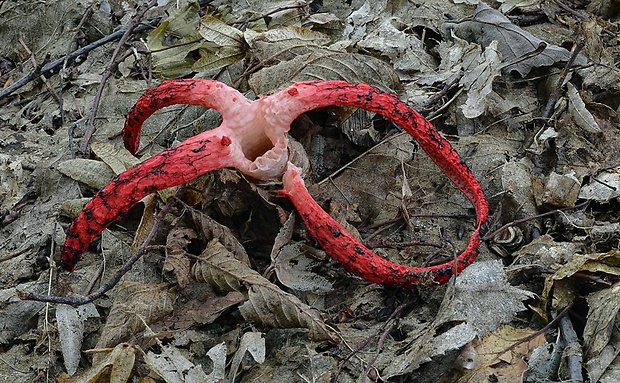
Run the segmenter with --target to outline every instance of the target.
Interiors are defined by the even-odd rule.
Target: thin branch
[[[82,140],[79,148],[82,153],[87,153],[89,142],[96,129],[94,125],[94,121],[97,115],[99,107],[99,103],[107,80],[111,77],[118,67],[119,63],[131,54],[131,53],[124,55],[119,59],[118,57],[120,50],[124,45],[132,34],[139,22],[147,11],[157,5],[157,0],[153,0],[136,14],[134,18],[132,18],[126,31],[121,37],[106,69],[99,84],[93,103],[86,127],[86,131]]]
[[[143,255],[146,251],[146,249],[155,236],[164,218],[168,213],[172,206],[172,202],[168,202],[155,218],[153,226],[146,238],[137,250],[117,272],[103,285],[95,292],[91,294],[82,296],[58,296],[41,294],[29,293],[17,291],[18,297],[23,300],[32,300],[46,302],[68,304],[74,306],[84,305],[102,297],[106,293],[114,287],[120,280],[133,266]]]
[[[492,239],[495,235],[509,227],[513,226],[536,219],[548,216],[553,215],[560,212],[570,210],[579,209],[588,205],[591,201],[586,201],[582,203],[574,206],[554,210],[533,216],[524,218],[517,220],[513,221],[502,226],[498,229],[490,233],[485,234],[480,240],[485,241]]]
[[[544,121],[548,120],[552,113],[553,108],[555,105],[561,94],[568,74],[574,62],[581,50],[585,45],[585,40],[582,36],[573,47],[571,54],[564,68],[561,73],[560,77],[557,82],[556,86],[554,90],[550,96],[548,101],[542,114],[541,119]]]
[[[23,77],[4,89],[0,90],[0,99],[8,96],[41,75],[47,75],[62,68],[65,61],[68,63],[73,63],[78,57],[87,53],[94,49],[113,41],[117,40],[125,34],[127,30],[119,30],[94,42],[81,48],[76,50],[69,54],[40,67],[36,67]],[[133,33],[138,33],[152,27],[149,25],[140,25],[134,29]]]

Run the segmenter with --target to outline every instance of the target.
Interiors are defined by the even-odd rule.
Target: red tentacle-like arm
[[[235,165],[230,156],[231,150],[231,141],[229,137],[214,134],[207,137],[195,137],[167,150],[120,174],[96,194],[85,206],[68,229],[67,238],[63,247],[61,262],[66,269],[73,271],[79,259],[92,240],[96,237],[107,227],[127,213],[129,209],[140,201],[143,197],[160,190],[188,182],[195,178],[212,170]]]
[[[283,179],[284,189],[281,193],[292,201],[310,232],[329,255],[340,262],[350,271],[370,281],[415,289],[422,279],[443,284],[455,273],[460,271],[475,260],[480,242],[480,228],[488,216],[488,206],[480,185],[459,155],[428,121],[395,96],[364,84],[351,84],[340,81],[318,81],[297,83],[273,95],[250,101],[237,91],[216,81],[192,79],[188,80],[170,80],[148,90],[138,101],[127,117],[123,135],[126,147],[133,153],[137,151],[142,123],[157,109],[174,104],[191,104],[214,108],[222,114],[223,122],[218,128],[198,135],[153,157],[116,177],[89,202],[70,227],[63,250],[62,263],[72,271],[82,252],[92,239],[146,195],[161,189],[183,183],[209,171],[223,167],[235,167],[245,174],[260,180]],[[287,133],[293,120],[304,112],[327,105],[349,105],[373,111],[391,120],[412,135],[429,156],[472,203],[477,213],[476,227],[466,249],[458,256],[457,261],[429,267],[412,267],[392,263],[378,256],[351,236],[312,199],[299,175],[299,169],[287,161]]]
[[[449,179],[464,193],[474,206],[477,216],[476,227],[465,250],[453,261],[431,267],[411,267],[390,262],[380,257],[364,246],[347,232],[312,199],[299,175],[299,169],[290,164],[283,178],[284,189],[281,193],[291,200],[300,214],[309,231],[327,253],[345,266],[351,272],[373,282],[409,288],[415,288],[423,277],[426,282],[442,284],[448,281],[451,275],[461,271],[475,260],[480,244],[480,227],[488,219],[488,205],[480,184],[471,171],[447,140],[441,137],[433,126],[415,110],[393,95],[380,91],[370,85],[331,81],[297,83],[283,93],[299,102],[298,107],[303,108],[312,103],[312,108],[330,105],[347,105],[367,109],[382,115],[400,126],[412,136]]]

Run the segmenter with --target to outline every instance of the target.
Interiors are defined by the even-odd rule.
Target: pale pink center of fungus
[[[233,88],[224,86],[217,90],[215,97],[210,97],[210,106],[218,110],[224,120],[218,129],[220,134],[228,136],[232,139],[231,152],[231,160],[234,166],[247,175],[259,180],[273,180],[280,179],[285,169],[288,158],[288,141],[287,134],[291,123],[298,113],[281,113],[290,109],[286,107],[287,98],[275,98],[267,97],[252,101],[247,100],[243,95]]]

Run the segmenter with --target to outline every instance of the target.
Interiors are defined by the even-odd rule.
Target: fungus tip
[[[297,96],[299,93],[298,89],[293,87],[293,88],[288,89],[288,91],[287,91],[290,96]]]
[[[223,136],[220,141],[221,145],[226,147],[230,145],[231,145],[232,141],[228,136]]]

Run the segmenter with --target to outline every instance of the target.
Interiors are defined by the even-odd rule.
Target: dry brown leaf
[[[107,318],[107,320],[97,344],[97,348],[102,348],[114,346],[141,331],[148,325],[162,318],[172,312],[176,298],[176,292],[167,284],[145,284],[129,281],[125,281],[116,287],[114,301]]]
[[[590,294],[587,299],[588,301],[589,310],[583,335],[584,341],[584,350],[586,350],[585,360],[587,360],[586,367],[591,382],[595,383],[599,381],[613,381],[617,375],[616,369],[617,363],[617,359],[620,354],[620,338],[617,333],[617,329],[620,324],[620,284],[616,283],[613,287]]]
[[[607,253],[585,254],[577,252],[573,253],[567,263],[559,267],[554,274],[545,279],[545,283],[541,297],[541,302],[551,302],[552,305],[551,309],[555,311],[560,311],[581,295],[580,288],[583,282],[582,278],[574,277],[577,272],[599,273],[615,277],[620,276],[620,252],[613,250]]]
[[[204,237],[208,241],[216,240],[224,246],[228,251],[232,252],[234,258],[247,265],[250,264],[248,255],[245,249],[229,228],[221,224],[205,214],[195,209],[190,209],[190,212],[194,221],[200,230],[200,232]]]
[[[340,339],[333,329],[326,325],[321,317],[320,313],[302,302],[295,296],[281,290],[266,280],[264,281],[268,283],[258,284],[254,284],[250,287],[248,300],[238,308],[245,319],[254,321],[264,325],[279,328],[305,328],[309,330],[309,338],[315,341],[327,340],[338,343]]]
[[[340,52],[322,48],[314,48],[311,53],[298,56],[292,59],[261,70],[252,76],[249,81],[249,85],[255,93],[260,95],[271,94],[287,86],[299,81],[320,80],[343,80],[352,83],[366,83],[377,87],[382,90],[393,92],[399,88],[400,82],[397,75],[391,66],[380,60],[369,56],[364,56],[357,54]]]
[[[489,46],[494,40],[498,42],[498,49],[501,53],[503,63],[507,63],[536,50],[543,41],[526,31],[511,23],[509,19],[501,13],[485,4],[480,2],[472,19],[456,23],[446,23],[441,27],[447,36],[450,30],[461,38],[478,44],[485,48]],[[558,62],[566,62],[570,55],[569,51],[556,45],[548,44],[543,52],[535,56],[505,67],[506,70],[515,70],[524,78],[534,67],[551,66]],[[581,57],[575,61],[581,63],[585,62],[585,58]]]
[[[300,242],[288,244],[282,247],[275,258],[275,270],[279,281],[287,287],[295,291],[301,291],[312,292],[318,294],[324,294],[329,291],[333,290],[334,286],[329,280],[313,271],[326,256],[323,251],[315,249]]]
[[[248,301],[240,307],[243,316],[248,320],[253,320],[268,326],[274,326],[286,328],[304,327],[310,330],[309,336],[314,340],[329,340],[337,342],[339,337],[324,323],[318,312],[302,302],[296,297],[283,291],[256,272],[232,257],[228,251],[218,241],[212,241],[201,255],[199,261],[192,267],[192,274],[198,281],[210,283],[225,291],[241,290],[241,282],[250,286]]]
[[[211,241],[200,255],[196,263],[192,266],[191,273],[195,280],[213,285],[224,291],[240,291],[241,287],[241,281],[246,279],[251,280],[255,279],[259,274],[233,257],[231,253],[216,239]]]
[[[135,361],[135,356],[138,351],[137,347],[124,343],[120,343],[114,347],[111,351],[103,353],[97,353],[99,362],[94,364],[83,374],[70,381],[72,383],[97,383],[103,381],[113,383],[124,383],[130,380]],[[98,350],[91,350],[92,353]],[[67,379],[65,382],[70,382]]]
[[[192,240],[197,238],[196,232],[190,228],[174,228],[168,233],[166,244],[166,257],[163,266],[163,276],[169,281],[178,284],[181,289],[185,288],[190,283],[190,259],[187,254],[187,247],[191,244]]]
[[[200,48],[202,44],[198,30],[200,21],[199,14],[199,5],[195,2],[190,2],[189,4],[173,13],[154,30],[148,36],[146,40],[147,46],[151,53],[153,69],[157,74],[165,78],[175,78],[184,76],[192,72],[192,68],[195,60],[190,57],[189,53]]]
[[[157,200],[153,194],[142,199],[141,201],[144,205],[144,209],[137,229],[130,247],[130,253],[134,254],[144,242],[147,238],[155,223],[155,208],[157,205]]]
[[[204,40],[199,51],[200,57],[193,65],[192,69],[196,72],[220,69],[234,63],[242,59],[245,55],[244,37],[243,32],[229,25],[216,18],[209,15],[202,17],[198,31]]]
[[[536,333],[531,329],[519,329],[508,325],[504,325],[493,331],[483,336],[474,345],[477,357],[471,372],[466,374],[458,380],[459,383],[474,382],[491,382],[488,377],[492,376],[496,378],[498,383],[509,383],[521,381],[523,375],[528,369],[527,360],[535,349],[546,342],[545,333],[539,333],[533,338],[520,344],[520,341]]]
[[[91,148],[94,154],[113,170],[114,174],[119,174],[140,162],[140,160],[134,156],[126,149],[122,146],[115,145],[107,142],[93,141],[91,144]]]
[[[252,50],[252,52],[260,61],[275,64],[283,61],[287,61],[301,55],[311,53],[313,48],[322,46],[330,42],[330,38],[324,34],[306,28],[292,27],[283,27],[281,28],[273,29],[260,33],[250,30],[245,31],[245,38]]]

